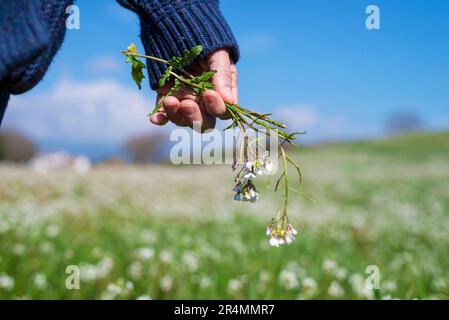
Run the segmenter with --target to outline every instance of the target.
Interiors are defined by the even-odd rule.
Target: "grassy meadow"
[[[259,184],[261,199],[257,204],[239,203],[232,200],[233,176],[229,166],[185,166],[157,165],[145,167],[119,166],[97,167],[84,176],[68,172],[36,173],[25,167],[0,164],[0,299],[238,299],[449,299],[449,133],[434,133],[393,138],[381,141],[352,143],[306,148],[294,154],[303,171],[303,184],[294,186],[319,200],[315,205],[300,197],[291,197],[290,215],[300,232],[293,245],[271,248],[263,229],[282,201],[282,194],[273,194]],[[66,269],[70,264],[80,269],[80,289],[66,289]],[[366,287],[367,266],[376,266],[380,272],[380,288],[373,290]]]

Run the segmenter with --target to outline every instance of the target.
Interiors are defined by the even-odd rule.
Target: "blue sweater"
[[[74,0],[0,0],[0,125],[10,94],[20,94],[32,88],[41,80],[64,39],[66,15],[65,10],[68,5],[72,4]],[[140,17],[141,37],[146,53],[164,58],[182,55],[183,51],[201,43],[204,48],[203,57],[220,48],[229,48],[234,61],[238,62],[239,54],[237,43],[230,29],[220,11],[218,0],[116,0],[123,6],[135,12]],[[158,81],[164,70],[164,66],[157,62],[147,60],[150,86],[156,90]]]

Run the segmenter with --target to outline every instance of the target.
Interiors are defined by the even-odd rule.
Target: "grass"
[[[232,201],[232,176],[228,167],[192,167],[174,168],[170,166],[97,168],[83,177],[63,171],[44,175],[35,173],[26,168],[6,165],[0,167],[0,299],[25,298],[40,299],[57,298],[108,299],[141,298],[268,299],[347,298],[360,299],[393,298],[448,299],[449,279],[449,236],[449,197],[448,133],[405,136],[382,141],[363,142],[305,149],[295,156],[304,169],[304,183],[296,186],[319,200],[314,205],[301,198],[292,200],[291,216],[295,218],[294,226],[301,227],[299,238],[292,245],[279,248],[269,248],[263,228],[282,200],[282,195],[272,195],[261,186],[261,201],[254,205]],[[81,271],[80,290],[70,290],[65,287],[67,265],[76,265]],[[370,264],[376,266],[380,273],[380,289],[371,290],[365,285],[369,275],[365,271]]]

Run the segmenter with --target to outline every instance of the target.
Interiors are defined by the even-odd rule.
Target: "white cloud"
[[[78,82],[68,79],[63,79],[46,91],[34,92],[12,98],[9,105],[4,125],[10,127],[16,127],[36,139],[43,140],[52,140],[78,142],[96,142],[119,143],[129,135],[136,134],[149,129],[151,126],[148,121],[147,115],[154,105],[154,99],[148,99],[140,92],[133,88],[128,88],[113,80],[102,80],[86,82]]]
[[[273,116],[277,119],[284,123],[289,127],[290,131],[307,131],[314,128],[317,124],[319,120],[319,116],[315,109],[309,106],[303,105],[288,105],[279,107],[275,109]]]
[[[277,37],[273,34],[268,32],[255,32],[251,33],[240,35],[242,36],[237,36],[241,52],[246,55],[247,54],[253,53],[258,51],[267,50],[277,45],[278,41]]]
[[[89,72],[94,74],[98,74],[108,72],[114,72],[120,70],[121,70],[122,65],[123,61],[122,63],[117,57],[113,56],[99,56],[91,61],[88,65],[87,67]]]
[[[299,131],[308,133],[304,136],[298,138],[303,141],[313,142],[327,140],[336,140],[342,138],[351,133],[347,129],[348,127],[346,118],[341,115],[330,115],[319,112],[317,108],[308,105],[298,104],[279,106],[273,112],[273,118],[277,119],[286,124],[287,124],[289,132]]]

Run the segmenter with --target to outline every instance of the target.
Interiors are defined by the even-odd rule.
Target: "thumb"
[[[232,77],[231,62],[228,50],[224,49],[220,49],[209,55],[207,62],[208,66],[210,70],[215,70],[218,72],[213,76],[212,81],[215,86],[215,90],[222,96],[223,100],[229,103],[234,103],[234,100],[232,90]]]

